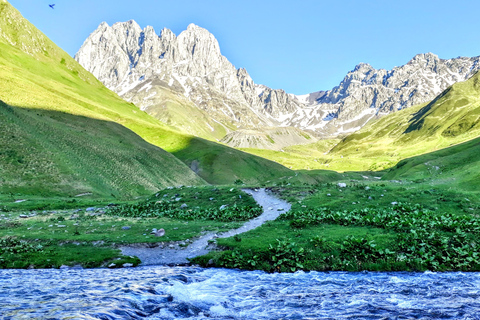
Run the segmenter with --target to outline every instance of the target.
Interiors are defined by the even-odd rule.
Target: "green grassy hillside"
[[[187,183],[196,185],[205,183],[182,163],[163,150],[146,142],[130,130],[114,122],[94,119],[56,111],[13,107],[0,102],[0,129],[2,133],[0,137],[0,166],[2,173],[2,181],[0,192],[5,193],[51,196],[72,196],[84,193],[92,193],[97,196],[106,197],[130,196],[149,193],[165,186]]]
[[[443,185],[468,191],[474,191],[478,193],[480,189],[480,137],[467,142],[437,151],[414,157],[402,160],[394,167],[390,169],[384,177],[386,179],[406,179],[413,180],[417,182],[426,182],[432,185]]]
[[[331,150],[331,154],[354,158],[360,158],[365,159],[364,164],[356,169],[374,169],[390,167],[402,159],[437,150],[470,140],[480,135],[480,73],[466,81],[455,84],[446,90],[430,103],[406,109],[389,115],[370,123],[359,131],[343,139],[336,147]]]
[[[214,143],[176,132],[132,104],[126,102],[109,90],[27,21],[8,2],[0,2],[0,94],[2,119],[1,130],[9,133],[1,136],[0,168],[2,172],[2,182],[0,189],[1,193],[44,194],[55,194],[70,195],[85,192],[92,192],[104,196],[113,194],[129,195],[149,192],[162,186],[183,184],[187,186],[206,183],[184,164],[198,163],[199,174],[211,183],[232,183],[237,179],[254,183],[295,173],[275,163]],[[177,158],[159,148],[174,152]]]
[[[328,140],[322,140],[306,145],[298,145],[286,147],[280,151],[249,148],[242,148],[243,151],[278,162],[287,167],[294,170],[302,170],[323,169],[328,170],[329,166],[328,162],[325,162],[325,157],[329,150],[335,146],[341,139],[330,139]]]
[[[222,138],[229,132],[235,130],[236,126],[225,119],[222,123],[215,121],[206,111],[199,108],[191,101],[184,97],[180,96],[165,84],[157,84],[154,82],[152,89],[156,94],[151,105],[145,109],[146,112],[162,122],[187,134],[213,141],[218,141]],[[142,102],[148,92],[144,92],[134,97],[134,100],[129,100],[129,96],[125,97],[130,101],[135,103]]]
[[[97,196],[128,196],[149,193],[164,186],[183,184],[204,184],[205,182],[169,153],[149,143],[130,130],[114,121],[129,125],[132,129],[156,125],[154,121],[131,105],[124,102],[108,90],[29,23],[13,8],[8,3],[0,3],[0,100],[1,127],[0,148],[0,167],[2,174],[1,193],[38,194],[45,196],[69,196],[90,192]]]

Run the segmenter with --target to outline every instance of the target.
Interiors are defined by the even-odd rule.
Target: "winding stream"
[[[248,221],[240,228],[231,230],[221,234],[211,233],[204,235],[197,239],[186,248],[177,247],[173,248],[156,247],[152,248],[140,248],[132,246],[121,247],[122,254],[130,256],[136,256],[142,261],[142,265],[176,265],[188,264],[188,258],[191,258],[209,253],[208,245],[209,241],[215,238],[226,238],[249,231],[258,227],[267,221],[276,219],[282,213],[290,210],[291,206],[288,202],[281,200],[270,194],[264,188],[252,190],[248,189],[242,190],[246,193],[252,195],[255,200],[263,209],[263,213],[258,217]]]

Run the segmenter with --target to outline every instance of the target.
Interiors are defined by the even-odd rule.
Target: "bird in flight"
[[[49,4],[49,8],[50,6],[53,10],[55,5],[56,4]]]

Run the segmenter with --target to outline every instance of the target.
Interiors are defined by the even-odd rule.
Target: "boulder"
[[[158,230],[154,233],[155,237],[161,237],[165,235],[165,230],[162,228]]]
[[[216,265],[214,260],[212,259],[210,259],[207,264],[207,267],[214,267]]]
[[[346,183],[338,183],[338,186],[342,188],[343,188],[347,187]]]

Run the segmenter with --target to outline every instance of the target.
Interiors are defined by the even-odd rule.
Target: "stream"
[[[354,273],[342,272],[298,272],[291,274],[270,274],[258,271],[245,271],[221,269],[205,269],[193,267],[148,266],[136,268],[113,269],[25,270],[0,270],[0,319],[7,319],[480,319],[480,273],[412,273],[396,272],[389,273],[367,272]]]
[[[274,220],[282,213],[290,210],[291,206],[288,202],[277,198],[269,193],[264,188],[251,190],[247,189],[242,190],[252,196],[255,200],[263,209],[263,213],[259,216],[244,223],[240,228],[231,230],[221,234],[209,233],[200,237],[188,246],[184,248],[177,246],[172,248],[166,247],[145,248],[134,246],[125,246],[120,248],[123,254],[129,256],[136,256],[142,261],[142,265],[184,265],[189,263],[189,258],[193,258],[202,255],[207,254],[210,250],[208,249],[209,241],[218,238],[226,238],[249,231],[258,227],[267,221]]]

